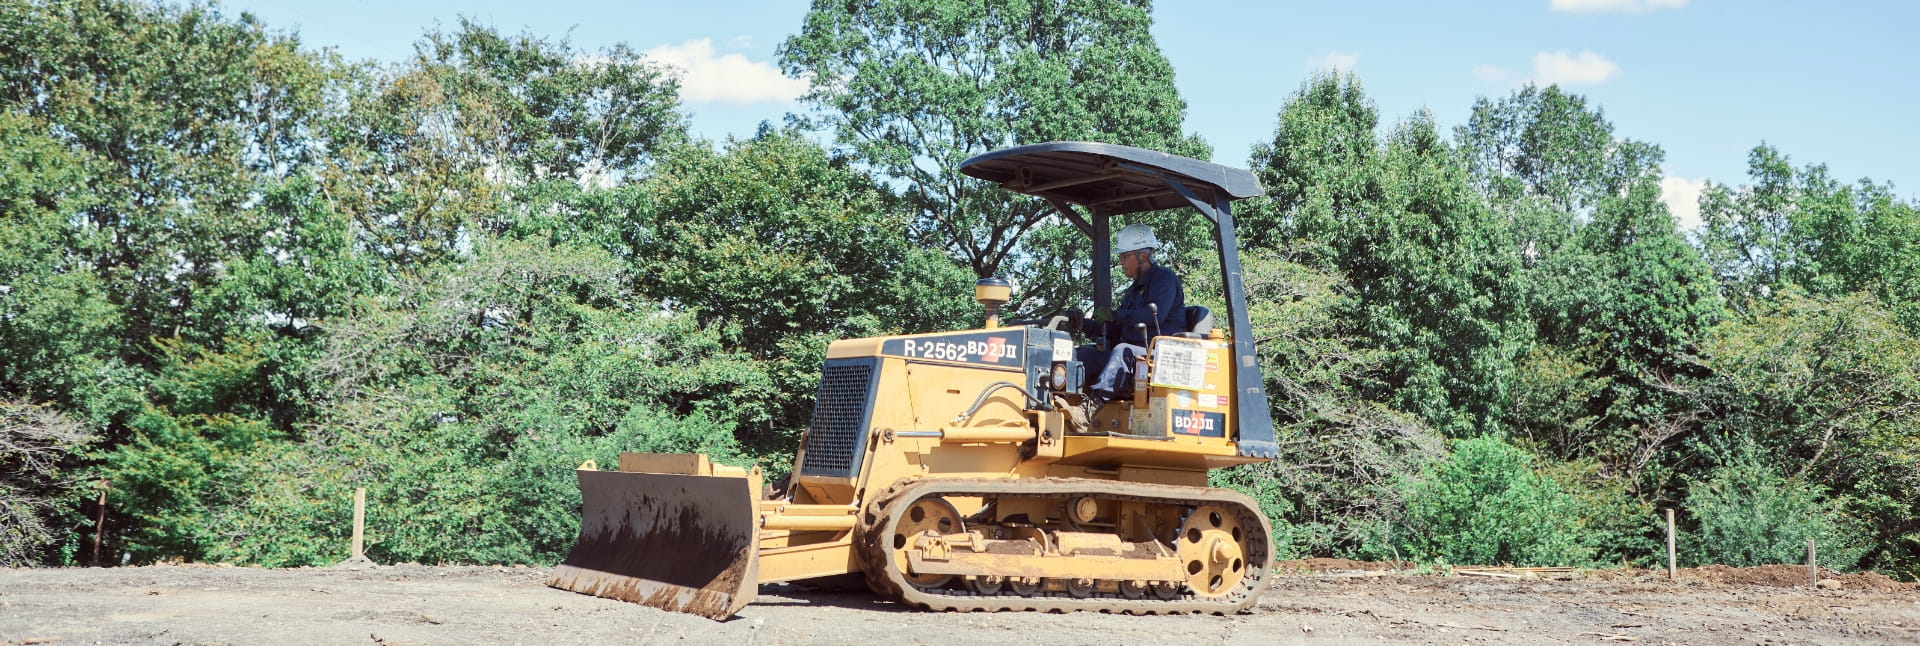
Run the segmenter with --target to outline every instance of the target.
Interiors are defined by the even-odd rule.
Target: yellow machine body
[[[759,584],[859,573],[874,591],[914,607],[953,610],[1093,610],[1137,613],[1236,612],[1249,607],[1266,584],[1272,555],[1269,523],[1248,496],[1207,486],[1209,470],[1272,459],[1276,451],[1241,295],[1228,201],[1258,193],[1250,173],[1107,143],[1063,142],[992,153],[968,161],[968,172],[1050,200],[1094,239],[1095,257],[1105,256],[1109,216],[1168,207],[1167,199],[1185,199],[1218,223],[1231,327],[1151,336],[1130,396],[1092,409],[1082,391],[1086,373],[1069,332],[1031,322],[1001,326],[998,313],[1012,291],[1005,281],[982,279],[974,294],[989,314],[978,329],[836,341],[829,346],[812,417],[789,478],[774,491],[762,486],[758,471],[712,464],[704,455],[622,454],[617,472],[584,466],[577,474],[583,498],[580,539],[549,584],[574,591],[722,619],[750,603]],[[1066,207],[1092,204],[1091,223]],[[1106,285],[1106,268],[1096,266],[1097,289]]]
[[[1054,361],[1026,362],[1007,357],[1041,347],[1052,354],[1052,330],[1013,327],[833,342],[815,420],[786,491],[749,502],[746,493],[761,491],[758,472],[712,464],[702,455],[622,453],[618,472],[580,471],[585,506],[580,541],[554,581],[556,587],[721,618],[751,602],[755,585],[861,572],[863,567],[856,543],[863,503],[894,483],[932,478],[1050,482],[1075,479],[1205,488],[1208,470],[1266,460],[1239,455],[1233,435],[1232,379],[1222,338],[1155,338],[1135,398],[1110,402],[1076,427],[1065,397],[1048,389],[1031,393],[1026,382],[1037,362],[1049,379]],[[999,565],[1030,570],[1037,579],[1106,579],[1080,570],[1132,576],[1138,581],[1166,581],[1181,571],[1177,559],[1042,557]],[[837,416],[857,418],[862,407],[867,413],[850,437],[818,437]],[[980,514],[984,496],[946,498],[961,519]],[[1061,514],[1044,500],[1008,498],[1001,505],[1027,503],[1029,518]],[[688,580],[689,560],[723,565],[692,569],[705,580]],[[698,556],[674,549],[677,540],[699,543]],[[1049,343],[1010,347],[1025,337],[1045,335]],[[1180,379],[1152,379],[1178,362]],[[1116,513],[1102,508],[1086,515],[1095,518]],[[998,357],[1006,365],[994,366],[983,357]],[[1099,541],[1077,534],[1069,540]]]

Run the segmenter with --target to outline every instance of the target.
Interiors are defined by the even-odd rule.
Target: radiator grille
[[[829,364],[825,368],[817,395],[813,418],[808,431],[801,471],[803,475],[852,478],[857,474],[864,443],[875,367],[872,363],[863,362],[855,364]]]

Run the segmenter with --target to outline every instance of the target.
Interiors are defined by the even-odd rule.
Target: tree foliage
[[[475,250],[475,259],[403,283],[394,296],[378,300],[365,316],[336,322],[323,355],[312,363],[330,398],[315,438],[299,447],[276,478],[298,478],[302,469],[331,474],[321,489],[309,492],[264,485],[249,498],[271,494],[297,508],[319,508],[355,486],[365,486],[385,532],[373,535],[369,553],[382,560],[473,562],[551,562],[564,553],[578,528],[571,468],[587,458],[612,464],[621,450],[678,452],[699,451],[737,462],[745,457],[733,431],[742,421],[765,415],[772,390],[763,367],[724,346],[715,331],[686,315],[665,315],[655,302],[628,291],[628,269],[604,250],[499,240]],[[340,528],[313,518],[299,526],[304,543],[323,546]],[[255,543],[224,546],[232,550],[267,550],[249,557],[263,558],[277,547]],[[321,561],[324,552],[281,555],[298,562]],[[251,524],[245,515],[232,515],[229,522]],[[367,347],[391,348],[384,353],[365,353]]]
[[[364,248],[397,268],[452,259],[479,233],[533,233],[528,229],[548,224],[545,235],[562,235],[576,227],[595,233],[591,224],[554,226],[539,210],[514,207],[557,201],[554,194],[594,186],[604,187],[644,172],[659,151],[685,140],[685,119],[678,104],[678,82],[666,69],[622,45],[595,52],[579,51],[569,43],[524,35],[507,36],[464,18],[454,33],[430,32],[418,43],[412,60],[387,68],[350,67],[342,88],[345,109],[320,134],[331,152],[323,179],[333,209],[355,220]]]
[[[827,343],[840,338],[970,327],[978,314],[965,289],[973,277],[1000,273],[1021,283],[1017,313],[1046,313],[1089,295],[1087,241],[1040,203],[958,176],[962,159],[1000,147],[1059,139],[1107,141],[1205,157],[1209,149],[1180,126],[1184,109],[1143,0],[818,1],[779,52],[784,70],[811,79],[813,113],[745,139],[692,140],[674,75],[622,45],[591,52],[536,34],[505,34],[469,20],[424,34],[406,61],[350,62],[217,6],[116,0],[13,0],[0,13],[0,563],[74,563],[82,536],[101,536],[107,560],[321,564],[344,558],[352,490],[369,490],[370,554],[379,561],[553,563],[577,531],[574,465],[631,451],[698,451],[783,476],[806,423]],[[1551,85],[1481,99],[1449,138],[1425,111],[1384,126],[1357,75],[1314,74],[1278,109],[1272,140],[1251,151],[1267,196],[1237,203],[1249,311],[1282,459],[1214,473],[1214,483],[1250,491],[1274,521],[1283,554],[1550,565],[1645,562],[1662,539],[1651,510],[1680,506],[1693,559],[1737,563],[1798,559],[1798,542],[1812,536],[1828,559],[1920,577],[1920,297],[1920,216],[1889,184],[1841,181],[1764,143],[1752,151],[1745,185],[1713,183],[1702,197],[1703,230],[1679,231],[1660,196],[1662,150],[1617,132],[1596,103]],[[1171,211],[1123,218],[1155,225],[1194,302],[1223,306],[1204,218]]]
[[[622,249],[649,271],[638,277],[640,289],[697,310],[708,324],[738,328],[742,346],[769,356],[781,338],[794,333],[820,333],[840,338],[869,335],[891,329],[926,331],[950,328],[972,312],[950,297],[966,293],[971,284],[940,256],[914,246],[907,236],[907,217],[892,195],[870,178],[829,157],[795,132],[770,132],[751,140],[733,142],[717,153],[698,147],[682,150],[661,166],[635,199],[641,203],[621,227],[630,233]],[[761,298],[740,299],[739,294],[758,294]]]
[[[1703,480],[1689,488],[1686,505],[1698,528],[1698,538],[1690,550],[1694,563],[1742,566],[1789,563],[1805,557],[1807,542],[1815,542],[1821,562],[1850,569],[1860,559],[1859,537],[1844,530],[1845,517],[1825,505],[1818,487],[1797,478],[1785,478],[1751,454],[1751,445],[1742,446],[1746,451],[1708,472]]]
[[[1512,436],[1559,460],[1592,459],[1635,489],[1659,489],[1664,466],[1661,460],[1689,429],[1688,404],[1673,393],[1673,383],[1699,375],[1686,357],[1694,352],[1702,335],[1725,314],[1718,290],[1698,252],[1683,238],[1659,195],[1661,150],[1655,145],[1617,137],[1603,113],[1575,94],[1529,85],[1502,99],[1478,100],[1467,124],[1457,129],[1462,159],[1512,233],[1509,242],[1523,264],[1513,279],[1529,323],[1527,350],[1512,383],[1511,403],[1501,420]]]
[[[1205,158],[1210,150],[1199,138],[1181,133],[1185,104],[1173,85],[1173,70],[1150,35],[1150,3],[1142,0],[997,0],[990,2],[817,0],[799,30],[780,46],[781,65],[788,74],[810,79],[811,91],[802,99],[818,108],[815,118],[855,160],[902,187],[917,240],[946,251],[980,277],[1008,275],[1022,285],[1023,307],[1037,312],[1060,309],[1086,296],[1085,240],[1040,200],[1004,191],[960,174],[960,164],[970,156],[1009,146],[1059,140],[1090,140],[1150,148]],[[1191,249],[1210,237],[1200,217],[1153,220],[1162,238]]]
[[[1761,310],[1718,327],[1703,351],[1713,376],[1692,393],[1711,418],[1704,426],[1706,446],[1740,447],[1751,443],[1765,459],[1756,463],[1791,481],[1825,488],[1845,515],[1862,522],[1862,544],[1878,547],[1868,552],[1869,565],[1889,571],[1912,573],[1917,564],[1905,547],[1920,539],[1920,475],[1915,458],[1920,452],[1920,341],[1896,324],[1892,315],[1863,293],[1836,298],[1805,295],[1790,289],[1766,303]]]
[[[85,425],[51,408],[17,401],[0,400],[0,567],[18,567],[31,565],[45,558],[49,549],[64,541],[64,554],[54,554],[53,560],[71,563],[78,538],[71,532],[63,532],[51,521],[65,517],[81,496],[89,490],[74,473],[62,470],[61,464],[92,439]]]
[[[1793,169],[1789,158],[1770,145],[1756,146],[1748,156],[1750,186],[1710,185],[1701,197],[1702,250],[1735,307],[1747,309],[1790,284],[1815,294],[1836,295],[1862,291],[1876,294],[1909,331],[1920,331],[1920,271],[1910,259],[1920,246],[1920,210],[1897,199],[1891,186],[1864,179],[1851,186],[1836,181],[1822,164]]]
[[[255,181],[280,171],[282,161],[299,156],[300,145],[281,135],[319,110],[317,90],[309,82],[313,60],[300,54],[292,38],[270,34],[250,16],[230,21],[212,8],[151,6],[114,2],[13,3],[0,22],[0,102],[17,119],[29,118],[71,159],[88,196],[64,212],[73,238],[68,247],[103,285],[121,314],[110,333],[119,341],[118,357],[150,367],[142,347],[148,337],[174,335],[176,330],[206,333],[200,340],[217,339],[225,330],[200,328],[187,318],[207,288],[218,282],[228,254],[261,245],[265,232],[258,219],[229,216],[249,209]]]
[[[1268,240],[1315,268],[1342,276],[1346,283],[1337,306],[1340,320],[1359,338],[1359,345],[1384,352],[1384,370],[1363,387],[1368,398],[1416,415],[1446,433],[1465,437],[1500,413],[1506,403],[1505,385],[1524,336],[1522,303],[1513,279],[1520,266],[1508,230],[1473,186],[1427,114],[1417,114],[1395,128],[1380,146],[1373,146],[1374,110],[1354,77],[1318,76],[1306,82],[1281,111],[1274,144],[1255,148],[1254,172],[1280,192],[1251,220],[1278,233],[1249,235],[1250,240]]]
[[[1397,523],[1367,551],[1377,556],[1456,564],[1542,566],[1586,565],[1593,556],[1592,537],[1582,526],[1577,499],[1549,477],[1536,472],[1532,456],[1495,435],[1455,441],[1450,455],[1414,476],[1402,480],[1405,507]]]
[[[1444,439],[1417,418],[1367,397],[1366,389],[1388,369],[1385,351],[1365,348],[1350,330],[1342,329],[1339,306],[1345,283],[1337,277],[1277,258],[1273,252],[1255,251],[1244,257],[1245,284],[1276,428],[1276,440],[1285,459],[1215,473],[1214,484],[1241,488],[1257,498],[1275,523],[1277,544],[1285,551],[1319,555],[1354,553],[1384,529],[1403,504],[1398,476],[1417,471],[1444,454]],[[1195,291],[1212,287],[1203,283]]]
[[[1484,191],[1494,200],[1505,202],[1527,197],[1539,198],[1559,210],[1588,211],[1607,198],[1625,194],[1634,184],[1651,177],[1657,180],[1657,167],[1664,155],[1655,145],[1613,137],[1613,127],[1598,108],[1589,108],[1584,97],[1567,93],[1557,86],[1540,87],[1530,84],[1501,100],[1479,98],[1467,123],[1456,130],[1466,165]]]
[[[1256,143],[1252,150],[1253,168],[1271,199],[1250,202],[1237,219],[1246,230],[1241,236],[1247,247],[1287,249],[1309,262],[1326,263],[1339,255],[1333,244],[1339,236],[1340,214],[1353,214],[1381,196],[1376,167],[1379,150],[1375,132],[1379,126],[1378,109],[1365,93],[1358,76],[1317,75],[1310,77],[1282,108],[1272,142]]]

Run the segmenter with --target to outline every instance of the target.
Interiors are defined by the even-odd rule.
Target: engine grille
[[[864,445],[876,362],[869,360],[848,363],[830,362],[825,366],[818,392],[812,421],[809,427],[800,471],[802,475],[852,478],[857,474]]]

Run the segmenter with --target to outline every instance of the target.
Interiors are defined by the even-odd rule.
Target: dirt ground
[[[764,586],[758,600],[729,621],[720,622],[547,588],[545,568],[391,566],[278,570],[194,565],[91,569],[0,569],[0,644],[603,644],[1000,644],[1558,644],[1920,644],[1920,588],[1871,574],[1831,575],[1824,587],[1807,587],[1804,566],[1684,569],[1677,583],[1646,571],[1528,574],[1508,570],[1475,576],[1393,571],[1389,565],[1319,559],[1289,562],[1253,612],[1234,616],[1130,616],[1101,614],[947,613],[908,611],[861,593],[811,591],[790,586]]]

